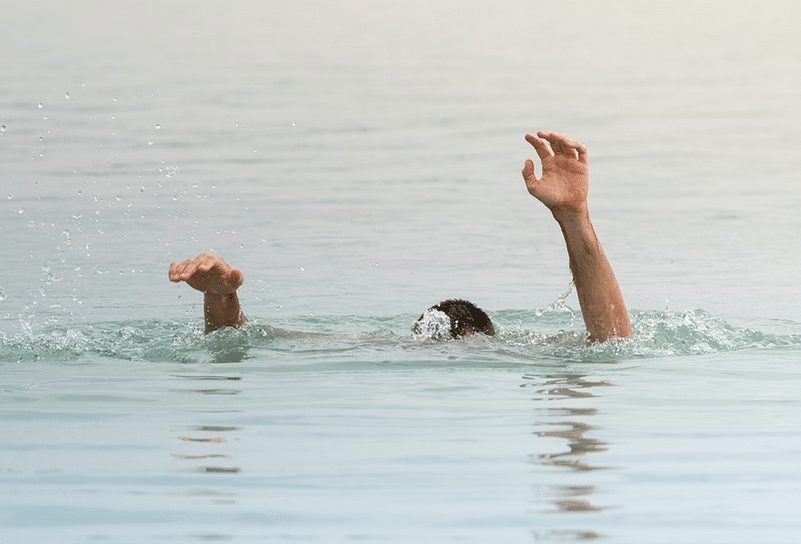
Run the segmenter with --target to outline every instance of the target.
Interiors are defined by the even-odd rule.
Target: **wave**
[[[801,333],[774,333],[734,326],[702,310],[678,312],[632,312],[633,336],[604,343],[587,343],[580,317],[571,312],[553,312],[506,310],[492,316],[501,330],[492,338],[478,335],[466,340],[433,341],[414,339],[409,329],[415,317],[405,315],[389,317],[335,316],[299,317],[284,323],[286,329],[252,322],[240,329],[224,329],[206,336],[199,321],[152,320],[88,323],[66,326],[57,324],[36,328],[30,323],[20,322],[12,332],[0,332],[0,362],[76,360],[90,356],[120,360],[187,363],[208,362],[235,362],[254,358],[285,362],[309,360],[411,361],[463,360],[523,363],[529,360],[551,359],[577,361],[599,361],[683,356],[747,350],[780,349],[801,349]]]
[[[765,332],[755,329],[735,326],[700,309],[679,312],[632,312],[632,336],[625,338],[613,339],[603,343],[587,343],[584,330],[544,332],[522,325],[504,330],[500,339],[507,344],[531,348],[543,355],[562,359],[590,361],[687,356],[746,350],[801,348],[801,334],[785,334]],[[582,319],[571,314],[571,322]]]

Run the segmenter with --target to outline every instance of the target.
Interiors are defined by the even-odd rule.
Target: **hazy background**
[[[796,31],[801,9],[793,2],[407,2],[5,2],[0,39],[0,122],[6,126],[0,138],[0,210],[2,315],[34,314],[62,319],[90,311],[109,318],[179,315],[192,294],[165,281],[168,262],[212,249],[246,271],[245,309],[267,321],[303,313],[414,313],[445,296],[468,296],[489,309],[541,307],[553,301],[570,280],[559,230],[544,208],[526,194],[518,172],[531,151],[521,137],[525,130],[555,129],[585,142],[591,153],[591,212],[632,309],[701,308],[730,317],[797,317],[801,183],[801,42]]]

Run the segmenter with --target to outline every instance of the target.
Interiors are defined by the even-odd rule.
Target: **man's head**
[[[414,324],[412,328],[413,335],[424,338],[441,339],[449,337],[454,338],[463,338],[478,332],[491,336],[495,334],[495,330],[492,321],[484,311],[471,302],[459,299],[448,299],[427,309]]]

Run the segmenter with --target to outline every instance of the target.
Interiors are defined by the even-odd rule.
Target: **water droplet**
[[[157,125],[156,123],[154,127],[156,131],[161,129],[161,125],[157,123]]]
[[[115,199],[118,203],[119,202],[122,200],[121,196],[117,195],[116,197],[115,195]]]
[[[12,193],[9,193],[8,196],[8,200],[12,200],[14,198]]]
[[[2,133],[6,132],[7,128],[7,126],[3,124],[4,125],[0,125],[0,133]]]
[[[145,192],[145,188],[146,187],[142,186],[141,185],[139,189],[140,193],[144,193]]]
[[[25,210],[24,208],[20,208],[16,211],[21,215],[24,214]]]
[[[296,127],[296,123],[292,122],[291,125],[292,127]]]
[[[80,83],[81,87],[85,88],[86,86],[85,82],[82,82]]]
[[[112,100],[112,102],[117,102],[117,97],[113,97]]]
[[[115,115],[112,115],[111,118],[111,120],[115,120],[117,119]]]
[[[7,296],[3,288],[0,285],[0,301],[2,301],[6,300]]]
[[[42,109],[44,106],[45,105],[41,102],[39,102],[37,106],[39,108],[37,109]]]
[[[154,142],[151,140],[152,141],[148,141],[147,144],[148,146],[152,146]]]
[[[70,99],[70,94],[69,92],[65,92],[65,99]]]
[[[300,269],[301,272],[305,272],[305,268],[301,266]]]

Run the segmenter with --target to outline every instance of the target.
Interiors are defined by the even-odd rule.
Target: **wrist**
[[[562,227],[586,224],[590,224],[589,212],[585,203],[581,206],[577,207],[563,207],[551,209],[552,216]]]
[[[207,301],[212,301],[220,303],[224,303],[235,300],[238,298],[237,292],[235,291],[228,293],[220,293],[205,291],[204,294],[204,299]]]

